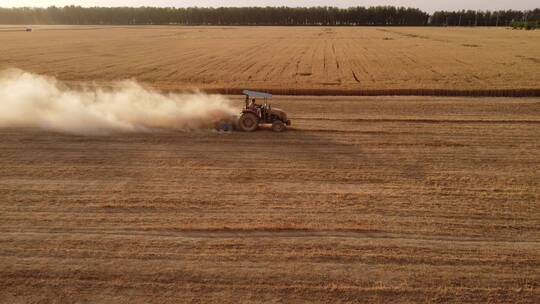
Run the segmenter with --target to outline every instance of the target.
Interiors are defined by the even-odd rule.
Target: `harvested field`
[[[387,95],[540,96],[540,31],[518,31],[502,28],[412,28],[338,27],[129,27],[36,26],[34,32],[26,33],[19,27],[4,27],[0,31],[0,68],[15,67],[43,74],[53,75],[75,84],[88,81],[105,83],[124,78],[134,78],[158,88],[169,90],[196,88],[225,93],[235,93],[244,88],[270,90],[277,94],[322,95]]]
[[[84,137],[24,129],[0,129],[0,301],[8,303],[35,303],[55,300],[59,303],[171,303],[216,301],[222,303],[277,302],[494,303],[539,303],[540,290],[540,99],[505,99],[398,97],[280,97],[274,102],[289,111],[296,129],[279,135],[269,131],[223,134],[207,131]],[[42,69],[59,70],[64,78],[76,79],[89,70],[88,78],[109,77],[107,68],[100,70],[83,61],[64,62],[52,42],[35,42],[50,45],[42,51],[52,60]],[[77,40],[105,39],[98,30],[91,30],[63,46],[66,50],[79,44]],[[37,49],[32,47],[18,56],[30,58],[25,68],[39,69]],[[121,76],[136,72],[116,56],[119,65],[114,68]],[[146,30],[114,29],[108,33],[124,33],[129,40]],[[62,30],[35,34],[62,39],[69,34]],[[163,62],[184,57],[173,51]],[[449,31],[448,38],[474,30]],[[158,30],[163,34],[182,32],[175,28]],[[239,29],[248,37],[239,39],[248,45],[250,30]],[[145,44],[150,52],[161,52],[154,44]],[[148,58],[138,69],[157,64]],[[522,78],[513,83],[533,85]],[[341,36],[353,29],[336,30]],[[504,56],[491,53],[486,60]],[[253,29],[275,33],[280,30]],[[381,31],[369,29],[372,36]],[[532,35],[521,31],[513,35]],[[14,46],[2,44],[4,50]]]

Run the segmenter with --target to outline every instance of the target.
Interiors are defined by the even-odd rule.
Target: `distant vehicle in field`
[[[28,27],[24,30],[27,32],[32,32],[33,29],[29,27]]]
[[[239,118],[235,117],[227,120],[222,120],[216,125],[216,129],[220,131],[231,131],[235,129],[246,132],[252,132],[257,130],[260,125],[270,124],[274,132],[282,132],[286,130],[287,126],[291,126],[291,122],[288,118],[286,112],[280,109],[272,107],[267,101],[272,98],[272,94],[267,93],[245,90],[242,92],[245,96],[245,106],[242,110],[241,114]],[[257,104],[256,98],[265,100],[263,104]]]

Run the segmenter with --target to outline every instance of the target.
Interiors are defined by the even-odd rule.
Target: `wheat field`
[[[183,303],[188,302],[261,303],[537,303],[540,298],[540,99],[392,97],[279,97],[274,103],[290,112],[294,129],[280,135],[265,129],[255,133],[173,132],[103,136],[77,136],[26,129],[2,129],[0,133],[0,300],[6,303],[107,303]]]
[[[55,26],[36,26],[31,34],[10,26],[0,29],[0,68],[15,67],[43,74],[53,75],[72,83],[93,81],[105,84],[119,79],[134,78],[155,87],[168,90],[205,89],[225,93],[235,93],[244,88],[268,90],[284,94],[344,94],[361,95],[370,93],[452,95],[454,90],[463,95],[488,94],[494,91],[504,94],[510,90],[536,96],[540,94],[540,31],[519,31],[502,28],[463,28],[291,27],[109,27]]]
[[[34,75],[29,83],[17,72],[19,81],[3,81],[4,102],[16,108],[7,120],[30,122],[31,127],[0,121],[0,230],[0,303],[353,303],[540,303],[540,32],[492,28],[325,27],[34,26],[32,33],[15,26],[0,27],[0,70],[15,68],[56,77],[67,86]],[[96,90],[69,90],[83,86],[118,86],[121,79],[134,79],[157,91],[108,99],[139,109],[134,116],[146,118],[158,106],[139,96],[153,96],[159,91],[205,90],[210,92],[235,93],[244,88],[274,92],[273,106],[285,109],[294,125],[285,133],[274,133],[267,127],[253,133],[227,133],[199,128],[189,131],[135,129],[126,133],[69,133],[68,127],[91,125],[95,115],[106,121],[124,108],[110,105],[118,111],[101,112],[84,107],[98,95]],[[67,126],[55,132],[38,129],[55,119]],[[462,97],[422,96],[308,96],[313,95],[458,95]],[[229,94],[233,108],[241,111],[243,97]],[[90,115],[76,116],[81,107]],[[176,108],[165,107],[165,117]]]

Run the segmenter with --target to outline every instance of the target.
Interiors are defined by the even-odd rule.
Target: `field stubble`
[[[175,132],[84,137],[20,129],[1,130],[0,173],[0,299],[10,303],[43,301],[53,298],[60,302],[143,303],[147,302],[174,303],[186,301],[255,302],[447,302],[537,303],[540,296],[540,153],[540,101],[536,99],[474,99],[405,97],[351,98],[280,97],[275,102],[291,114],[295,129],[280,135],[264,129],[257,133]]]
[[[211,92],[237,93],[246,88],[269,90],[276,94],[313,95],[387,95],[540,96],[540,33],[536,31],[518,31],[502,28],[313,27],[185,27],[53,26],[37,26],[33,32],[0,30],[0,68],[14,67],[42,74],[53,75],[75,84],[95,81],[103,85],[120,79],[133,78],[163,90],[203,89]]]

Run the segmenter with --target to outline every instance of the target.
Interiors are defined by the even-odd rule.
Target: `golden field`
[[[288,110],[295,128],[281,135],[265,129],[255,133],[173,132],[84,137],[26,129],[2,129],[0,135],[0,303],[182,303],[187,302],[264,303],[538,303],[540,296],[540,99],[384,97],[278,97],[274,104]],[[58,69],[64,77],[75,79],[85,70],[94,71],[87,77],[110,77],[107,67],[93,67],[82,58],[68,63],[53,62],[55,42],[40,41],[50,47],[42,50],[52,60],[48,69]],[[157,64],[149,58],[131,70],[118,54],[116,70],[124,76]],[[173,51],[157,60],[164,62],[184,58]],[[240,76],[204,72],[199,76],[232,78]],[[89,42],[95,31],[75,35]],[[160,52],[156,46],[147,45],[147,53]],[[115,38],[104,44],[116,49]],[[118,29],[133,39],[130,29]],[[72,41],[66,48],[85,45]],[[61,31],[43,35],[67,35]],[[231,60],[221,63],[235,67]]]
[[[136,79],[147,87],[165,91],[202,90],[232,94],[244,89],[262,89],[278,95],[272,103],[288,112],[294,126],[285,133],[275,133],[266,128],[254,133],[220,133],[212,130],[135,132],[80,136],[9,125],[21,120],[36,127],[67,120],[65,126],[91,126],[96,115],[106,121],[119,112],[100,112],[88,106],[97,90],[69,90],[37,76],[0,81],[5,109],[0,130],[0,303],[315,303],[540,303],[540,63],[540,32],[492,28],[327,27],[34,26],[32,33],[15,26],[0,27],[0,70],[15,68],[56,77],[71,86],[115,86],[120,79]],[[113,100],[137,109],[135,117],[152,118],[154,104],[119,89]],[[306,96],[311,95],[535,95],[531,98]],[[229,96],[239,111],[244,102],[240,96]],[[77,116],[81,108],[90,115]]]
[[[521,31],[502,28],[464,28],[338,27],[132,27],[36,26],[31,34],[5,26],[0,29],[0,68],[14,67],[43,74],[53,75],[72,83],[93,81],[103,83],[131,77],[160,89],[179,90],[196,88],[233,93],[245,88],[271,90],[275,93],[306,94],[347,94],[360,95],[370,91],[379,94],[452,94],[448,91],[535,90],[534,96],[540,94],[540,35],[539,31]],[[428,90],[442,90],[432,93]]]

